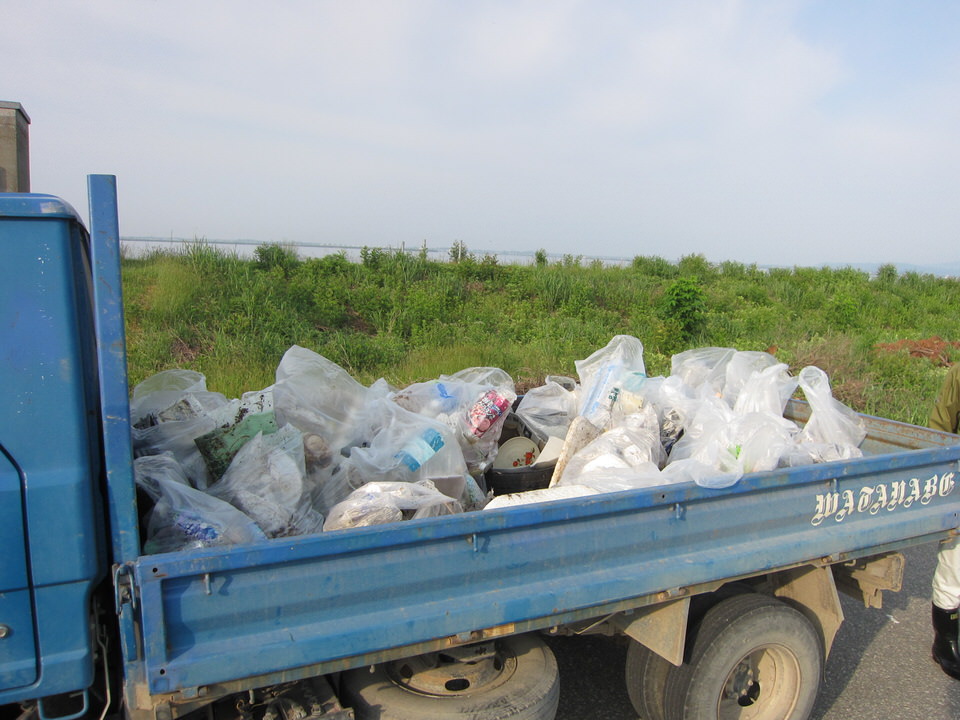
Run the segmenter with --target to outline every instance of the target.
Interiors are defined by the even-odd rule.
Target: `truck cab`
[[[46,195],[4,194],[0,196],[0,244],[6,276],[0,303],[0,382],[6,394],[0,406],[0,542],[6,551],[0,578],[0,703],[85,691],[93,681],[95,634],[92,622],[96,589],[108,571],[104,510],[100,404],[90,266],[90,238],[76,210],[60,199]]]

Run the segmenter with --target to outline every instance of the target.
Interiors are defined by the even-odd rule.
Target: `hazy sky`
[[[698,252],[712,261],[789,265],[859,262],[927,263],[960,259],[960,2],[924,0],[711,1],[377,2],[150,0],[0,0],[0,100],[21,102],[30,116],[32,189],[63,196],[86,215],[85,175],[96,171],[119,176],[121,234],[382,246],[447,246],[459,239],[472,251],[535,250],[589,256],[659,255],[672,260]]]

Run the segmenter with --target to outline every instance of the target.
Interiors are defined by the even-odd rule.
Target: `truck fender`
[[[656,653],[677,667],[683,662],[690,603],[690,597],[684,597],[679,599],[641,608],[628,615],[618,615],[609,620],[617,629]]]
[[[824,657],[828,656],[836,634],[844,618],[831,566],[817,567],[807,565],[772,573],[768,577],[772,585],[775,596],[790,603],[802,611],[820,632],[823,641]]]

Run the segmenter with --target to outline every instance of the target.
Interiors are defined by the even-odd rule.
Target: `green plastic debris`
[[[278,427],[273,411],[258,413],[246,413],[233,424],[223,426],[195,439],[195,444],[203,457],[211,477],[211,484],[219,480],[223,475],[239,450],[259,433],[269,435],[278,432]]]

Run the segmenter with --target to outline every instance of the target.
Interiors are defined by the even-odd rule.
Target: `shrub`
[[[697,279],[693,277],[680,277],[668,286],[664,295],[664,313],[667,319],[676,323],[681,336],[688,337],[702,326],[706,303],[705,294]]]
[[[278,267],[286,276],[299,265],[300,260],[295,249],[289,246],[277,244],[264,244],[256,247],[254,251],[255,265],[259,270],[270,270]]]

